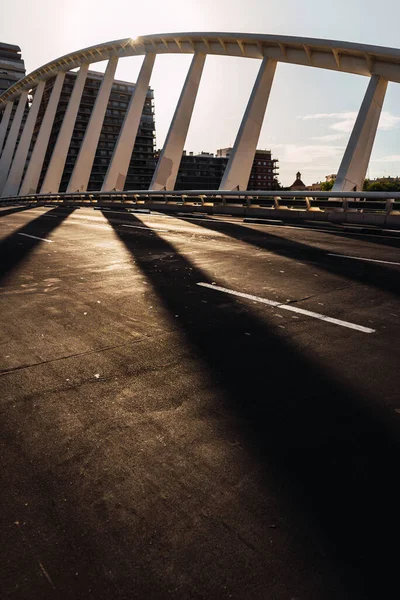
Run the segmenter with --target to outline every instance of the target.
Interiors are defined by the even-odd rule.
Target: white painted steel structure
[[[262,62],[219,190],[246,190],[255,151],[270,93],[277,64],[283,62],[366,76],[370,81],[339,170],[333,191],[343,192],[361,189],[366,173],[388,82],[400,82],[400,49],[394,49],[339,41],[259,34],[204,32],[162,34],[123,39],[94,46],[66,55],[39,68],[13,85],[0,96],[0,110],[3,114],[0,124],[0,193],[4,197],[40,193],[58,193],[59,186],[85,82],[89,64],[107,60],[108,64],[68,187],[68,192],[86,191],[118,60],[130,56],[144,56],[142,68],[101,191],[123,190],[145,97],[156,54],[181,53],[194,55],[150,188],[154,190],[173,190],[192,113],[207,54],[253,58]],[[65,73],[80,66],[80,70],[40,191],[38,184]],[[49,78],[56,78],[34,147],[29,154],[29,148],[43,85]],[[22,133],[20,129],[29,92],[35,94]]]
[[[204,66],[206,54],[195,52],[169,129],[150,187],[151,190],[174,189],[179,167],[194,106]]]

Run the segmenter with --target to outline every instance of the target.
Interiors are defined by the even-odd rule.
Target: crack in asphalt
[[[120,348],[125,346],[137,343],[142,342],[144,338],[148,339],[149,336],[144,335],[138,339],[133,339],[128,342],[112,346],[105,347],[93,350],[63,356],[53,359],[46,360],[34,363],[23,365],[9,369],[4,370],[0,370],[0,376],[10,374],[25,369],[43,365],[61,361],[66,359],[89,355],[103,352],[109,350]]]
[[[349,285],[344,286],[329,290],[327,290],[324,292],[319,292],[315,294],[307,296],[301,298],[288,301],[286,303],[282,303],[283,305],[288,304],[295,304],[312,298],[316,298],[325,295],[335,293],[335,292],[353,288],[358,287],[365,284],[361,282],[357,283],[356,283]]]

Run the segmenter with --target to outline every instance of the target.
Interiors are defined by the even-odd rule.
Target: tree
[[[280,182],[279,183],[278,179],[274,178],[273,180],[273,184],[271,189],[275,190],[279,190],[282,189]]]
[[[334,182],[334,180],[332,179],[328,181],[326,181],[321,183],[321,190],[324,191],[329,191],[332,189]]]
[[[384,191],[393,192],[400,191],[400,185],[398,181],[395,181],[387,179],[386,180],[374,181],[370,181],[366,180],[364,187],[364,190],[372,192]]]
[[[371,183],[370,179],[365,179],[363,187],[363,191],[368,191],[369,189],[369,187]]]

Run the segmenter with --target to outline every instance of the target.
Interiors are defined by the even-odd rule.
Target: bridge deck
[[[397,582],[397,558],[393,553],[400,532],[396,491],[399,459],[399,372],[398,368],[400,232],[371,233],[320,224],[310,227],[253,225],[234,218],[197,218],[41,207],[29,210],[10,208],[0,210],[2,264],[1,412],[2,598],[203,598],[344,599],[389,597]]]

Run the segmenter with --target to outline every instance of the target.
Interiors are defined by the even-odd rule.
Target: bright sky
[[[63,3],[52,0],[20,0],[16,2],[7,2],[0,21],[0,41],[20,45],[28,72],[64,54],[101,42],[147,34],[175,32],[218,31],[293,35],[326,38],[395,47],[399,47],[400,2],[394,0],[252,0],[73,0]],[[324,179],[327,174],[336,172],[368,82],[366,78],[311,68],[279,64],[258,146],[270,149],[280,162],[280,181],[287,186],[294,181],[297,170],[301,171],[303,181],[307,184]],[[186,145],[188,151],[207,151],[216,152],[217,148],[232,145],[260,62],[251,59],[208,56]],[[369,177],[400,174],[400,85],[390,83],[369,169]],[[190,56],[158,56],[150,85],[155,89],[157,145],[162,146],[190,61]],[[142,59],[133,57],[120,60],[116,77],[135,82]],[[104,71],[104,63],[98,63],[91,68]]]

